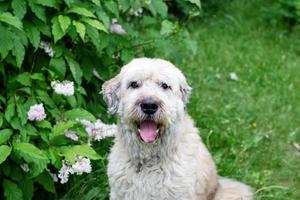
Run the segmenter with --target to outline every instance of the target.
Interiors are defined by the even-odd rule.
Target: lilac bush
[[[156,56],[153,49],[158,49],[162,52],[159,57],[171,57],[176,61],[180,61],[183,54],[195,53],[195,43],[187,30],[183,26],[185,20],[196,16],[200,9],[200,0],[173,1],[153,0],[107,0],[103,1],[97,0],[84,1],[80,0],[9,0],[0,2],[0,137],[0,192],[0,199],[18,199],[47,198],[52,199],[64,196],[64,192],[75,186],[71,180],[81,177],[94,171],[93,163],[103,163],[102,167],[96,166],[96,170],[105,170],[105,163],[106,153],[98,149],[101,140],[114,135],[116,127],[113,123],[108,125],[102,122],[114,121],[106,115],[106,108],[99,93],[103,82],[113,76],[123,64],[135,57],[148,56]],[[191,51],[171,52],[171,45],[183,46]],[[175,7],[184,10],[185,18],[178,18],[175,11],[168,9]],[[97,194],[106,197],[108,190],[99,190]]]

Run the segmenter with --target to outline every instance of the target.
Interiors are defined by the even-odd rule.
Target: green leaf
[[[46,120],[42,120],[44,121],[38,121],[34,124],[37,124],[35,125],[41,128],[45,128],[50,129],[52,128],[52,126],[50,122]]]
[[[4,162],[10,154],[11,152],[11,147],[10,147],[6,145],[1,145],[0,148],[0,164]]]
[[[156,15],[157,12],[162,18],[166,18],[167,17],[168,9],[167,5],[161,0],[154,0],[156,1],[152,1],[152,2],[149,7],[149,8],[153,15]]]
[[[97,30],[98,29],[93,28],[93,27],[89,25],[87,26],[86,27],[87,35],[88,35],[93,44],[96,48],[99,52],[101,48],[101,46],[100,48],[99,33]]]
[[[11,167],[9,177],[11,177],[11,180],[17,181],[18,183],[24,178],[23,171],[19,166],[15,166],[17,165],[12,163],[13,162],[8,162],[8,163],[10,166]],[[14,158],[12,157],[17,157],[13,155],[11,156],[13,160]],[[3,164],[7,164],[5,163],[7,162],[3,163]]]
[[[20,68],[23,62],[25,54],[25,49],[20,39],[15,39],[14,42],[14,46],[12,50],[12,54],[16,57],[16,61],[17,67],[19,67]]]
[[[69,32],[67,32],[70,37],[71,37],[72,41],[78,41],[76,40],[77,38],[77,34],[76,27],[75,26],[71,26],[68,31]]]
[[[100,0],[91,0],[95,5],[100,6]]]
[[[68,13],[74,13],[78,14],[82,16],[96,18],[96,17],[92,12],[85,8],[81,7],[74,7],[70,8],[67,12]]]
[[[36,91],[37,95],[37,98],[40,100],[45,104],[49,106],[53,109],[57,108],[56,107],[56,106],[52,98],[50,98],[50,97],[46,91],[44,90],[37,89]]]
[[[119,12],[118,5],[117,3],[111,0],[107,0],[109,1],[104,1],[104,3],[105,7],[115,15],[118,17],[119,16]]]
[[[57,124],[53,127],[51,132],[50,134],[50,138],[51,140],[56,137],[62,135],[64,135],[64,131],[71,128],[76,124],[78,123],[74,121],[68,121],[66,122],[61,122]]]
[[[29,6],[30,7],[32,11],[37,17],[38,18],[44,22],[46,22],[46,12],[45,7],[44,7],[40,5],[36,4],[36,2],[35,2],[36,0],[28,0]]]
[[[103,158],[99,155],[98,155],[96,151],[91,147],[87,145],[77,145],[70,147],[66,147],[62,149],[62,155],[65,156],[66,160],[71,163],[74,163],[76,159],[77,156],[87,157],[94,160],[97,160]]]
[[[51,164],[57,168],[60,168],[61,166],[61,158],[60,153],[56,148],[52,147],[50,147],[47,152],[48,154],[48,156],[50,160]]]
[[[108,28],[109,30],[110,24],[111,26],[110,19],[110,18],[107,14],[103,9],[97,9],[96,12],[99,17],[103,23],[107,30]]]
[[[9,12],[5,12],[1,14],[0,15],[0,21],[1,21],[15,27],[16,28],[20,30],[23,30],[23,26],[21,21],[19,20],[20,19],[14,16],[10,13]]]
[[[9,51],[13,48],[14,44],[12,38],[11,32],[9,32],[9,30],[0,25],[0,45],[1,43],[0,53],[2,60],[8,55]]]
[[[26,1],[22,0],[13,0],[11,4],[11,5],[13,9],[14,14],[21,20],[22,20],[26,13],[26,9],[27,9],[26,5]]]
[[[65,34],[67,30],[71,23],[71,21],[69,17],[67,16],[59,15],[58,18],[58,22],[59,20],[60,27],[64,34]]]
[[[53,69],[60,78],[63,79],[65,75],[66,71],[66,65],[64,59],[60,57],[61,58],[51,58],[49,65],[51,69]]]
[[[0,130],[0,144],[3,144],[7,142],[13,133],[14,132],[10,129],[2,129],[4,130]]]
[[[16,143],[14,146],[14,150],[19,153],[20,156],[24,158],[27,162],[33,162],[37,159],[38,160],[48,160],[48,159],[45,153],[41,150],[32,144],[28,143]]]
[[[3,97],[5,96],[0,95],[0,104],[1,102],[5,104],[6,102],[6,98]],[[2,67],[3,71],[4,69],[3,70],[4,66],[3,63],[0,63],[0,71]]]
[[[84,120],[88,120],[93,122],[96,121],[96,118],[89,112],[83,109],[79,108],[75,109],[73,109],[68,111],[64,113],[64,117],[71,120],[75,120],[77,119]]]
[[[123,51],[122,49],[121,56],[121,60],[125,63],[127,63],[134,58],[134,52],[132,50],[124,49]]]
[[[47,164],[50,162],[47,160],[35,160],[35,161],[29,164],[30,172],[29,171],[30,177],[35,177],[37,176],[44,171],[47,167]]]
[[[34,188],[33,181],[29,178],[25,177],[27,178],[23,178],[21,182],[20,180],[18,183],[23,193],[23,196],[24,200],[31,200],[33,196]]]
[[[70,129],[75,132],[77,136],[79,136],[81,142],[85,142],[81,144],[88,143],[89,137],[89,136],[86,130],[85,126],[81,125],[78,125],[72,128]]]
[[[124,12],[126,11],[130,8],[131,4],[130,6],[130,1],[118,0],[118,2],[120,9]]]
[[[23,92],[28,95],[31,95],[32,93],[32,89],[29,87],[21,87],[23,88],[19,88],[18,91]]]
[[[201,8],[201,1],[199,0],[186,0],[190,2],[191,2],[191,3],[196,5],[200,10]]]
[[[102,158],[93,148],[87,145],[76,145],[71,148],[71,151],[75,152],[77,155],[90,158],[90,159],[97,160]]]
[[[58,20],[58,17],[54,17],[52,20],[52,32],[54,39],[54,41],[55,43],[65,35],[65,33],[61,28],[60,24]]]
[[[3,115],[4,114],[0,113],[0,129],[2,127],[3,123]]]
[[[49,173],[50,172],[45,171],[44,172],[40,174],[40,175],[36,177],[36,181],[41,185],[42,185],[45,190],[49,192],[55,193],[55,188],[54,184],[53,179]]]
[[[5,119],[9,122],[10,122],[12,118],[15,114],[15,103],[13,98],[11,98],[8,102],[8,103],[5,113]]]
[[[42,140],[48,145],[50,145],[49,137],[50,131],[50,127],[49,129],[41,128],[43,129],[39,129],[38,133]]]
[[[18,116],[14,116],[10,122],[10,125],[14,128],[12,129],[21,130],[19,131],[23,130],[23,127]]]
[[[21,124],[24,125],[26,124],[27,120],[27,113],[29,109],[29,106],[25,104],[19,104],[21,103],[17,104],[17,111],[19,119],[21,120]]]
[[[175,28],[174,24],[168,20],[163,20],[163,22],[161,24],[161,29],[160,34],[163,35],[169,35],[174,32]]]
[[[48,26],[48,24],[46,24],[40,20],[36,18],[35,17],[32,21],[38,30],[46,36],[50,38],[51,36],[51,26]]]
[[[29,74],[29,72],[25,72],[20,74],[16,77],[16,80],[21,84],[25,86],[31,86],[30,72]]]
[[[35,25],[31,23],[24,23],[24,31],[25,31],[28,38],[31,43],[36,50],[39,46],[40,42],[40,32],[37,28],[36,25]]]
[[[74,4],[74,0],[64,0],[64,1],[68,7],[70,7]]]
[[[41,73],[35,73],[30,76],[32,80],[33,79],[34,80],[45,81],[45,78],[43,74]]]
[[[104,32],[108,33],[108,32],[104,25],[99,21],[94,19],[84,18],[80,20],[82,21],[99,30]]]
[[[133,10],[137,10],[143,6],[142,3],[144,1],[131,1],[131,6]],[[150,4],[152,3],[150,2],[149,2]]]
[[[82,85],[81,84],[83,73],[80,67],[79,63],[72,58],[67,56],[65,56],[65,58],[69,66],[69,67],[74,79],[78,85]]]
[[[68,96],[66,97],[65,97],[67,101],[70,105],[72,108],[76,108],[77,106],[77,101],[75,96]]]
[[[94,65],[92,61],[92,58],[87,56],[85,56],[82,61],[81,65],[84,70],[84,74],[83,75],[85,79],[89,82],[93,76]],[[86,95],[87,94],[85,90],[82,90],[83,88],[79,86],[78,89],[79,93]]]
[[[38,134],[37,130],[36,129],[33,125],[29,124],[26,124],[24,128],[24,125],[21,131],[22,132],[26,132],[27,135],[32,136],[37,136]]]
[[[45,170],[49,161],[46,153],[33,145],[29,143],[16,143],[14,146],[14,151],[16,154],[17,155],[21,157],[28,163],[29,163],[29,172],[32,178],[36,176]]]
[[[77,33],[78,33],[82,40],[84,40],[84,39],[86,32],[86,28],[84,24],[80,22],[73,20],[73,24],[76,28]]]
[[[4,195],[6,198],[6,200],[23,200],[23,194],[21,190],[17,185],[17,184],[9,180],[5,179],[3,181]]]
[[[56,0],[34,0],[36,1],[36,5],[37,4],[48,7],[56,8],[60,7],[59,6]]]

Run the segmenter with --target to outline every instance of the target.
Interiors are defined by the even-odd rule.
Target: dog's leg
[[[219,178],[219,187],[215,196],[214,200],[252,200],[253,198],[253,193],[252,189],[248,186],[244,184],[234,180],[226,178],[220,177]]]

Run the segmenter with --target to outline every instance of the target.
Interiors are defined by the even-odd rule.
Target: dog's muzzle
[[[138,133],[140,139],[145,143],[154,143],[159,136],[160,130],[160,125],[158,121],[157,120],[157,115],[159,112],[160,107],[160,103],[159,101],[152,98],[146,98],[139,102],[140,109],[143,114],[144,115],[142,119],[137,120],[136,124],[137,126],[137,135]]]
[[[147,100],[143,100],[140,105],[141,109],[145,114],[150,115],[155,114],[157,112],[158,108],[158,104],[155,100],[151,99],[145,99]]]

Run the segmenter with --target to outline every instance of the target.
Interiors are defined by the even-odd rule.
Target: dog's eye
[[[133,82],[130,82],[129,86],[130,88],[134,88],[134,89],[139,87],[139,84],[135,81],[131,81]]]
[[[164,90],[171,89],[171,87],[165,83],[161,83],[161,86]]]

